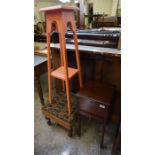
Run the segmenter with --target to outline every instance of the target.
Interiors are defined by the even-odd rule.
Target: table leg
[[[105,148],[104,145],[104,140],[105,130],[107,122],[108,114],[109,111],[108,106],[105,111],[105,114],[103,123],[102,136],[100,146],[100,148],[104,149]]]
[[[121,131],[119,127],[119,131],[117,131],[116,137],[115,137],[112,149],[112,155],[114,155],[118,154],[119,151],[121,151]]]
[[[37,89],[40,100],[41,104],[44,106],[45,105],[44,102],[43,94],[40,80],[40,77],[36,75],[35,78],[36,83],[37,85]]]
[[[77,119],[78,125],[77,133],[80,138],[81,134],[81,117],[79,113],[77,117],[78,121]]]

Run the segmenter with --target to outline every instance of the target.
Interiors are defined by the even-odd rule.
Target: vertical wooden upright
[[[69,114],[71,114],[71,110],[70,91],[70,80],[74,75],[78,74],[79,81],[80,87],[80,89],[83,85],[81,71],[80,60],[78,48],[78,44],[76,32],[76,27],[74,19],[74,12],[75,10],[79,10],[79,8],[71,6],[64,6],[58,5],[60,6],[55,6],[51,7],[43,8],[39,11],[41,11],[45,12],[46,18],[46,22],[47,28],[46,26],[47,39],[48,59],[48,79],[49,99],[49,103],[52,103],[52,81],[51,76],[62,80],[65,81],[66,90],[67,100],[67,109]],[[52,72],[51,65],[51,60],[50,41],[50,34],[52,31],[52,24],[55,24],[57,30],[59,34],[60,52],[60,54],[61,66],[57,69],[53,71]],[[73,31],[74,42],[75,46],[75,54],[76,58],[77,68],[74,68],[68,67],[67,54],[66,48],[65,33],[67,30],[68,23],[71,27],[72,32]]]
[[[84,28],[84,0],[79,0],[77,4],[76,5],[79,9],[80,10],[77,14],[77,20],[78,28]]]

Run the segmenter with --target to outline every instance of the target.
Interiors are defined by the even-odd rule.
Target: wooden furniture
[[[34,73],[35,81],[37,85],[38,94],[40,99],[40,101],[43,107],[45,105],[43,95],[41,84],[40,80],[40,76],[45,73],[47,72],[47,58],[42,56],[34,55]]]
[[[107,27],[116,27],[117,25],[117,17],[115,16],[105,16],[104,19],[104,25],[102,26]]]
[[[36,26],[35,27],[34,40],[35,41],[42,42],[46,42],[46,23],[44,22],[38,22]]]
[[[118,41],[121,33],[119,32],[121,31],[120,28],[116,27],[104,27],[106,28],[93,29],[77,30],[76,33],[78,37],[78,44],[81,45],[90,45],[100,47],[104,47],[117,48]],[[67,38],[66,42],[69,43],[73,43],[73,35],[72,31],[67,31],[65,35],[65,38]],[[57,32],[53,32],[52,34],[51,32],[51,42],[56,43],[58,43],[59,37],[59,36]],[[36,41],[41,42],[46,42],[46,36],[41,35],[36,38]]]
[[[104,15],[102,14],[91,14],[93,15],[90,14],[88,15],[84,15],[85,18],[90,18],[94,21],[97,21],[99,17],[104,17]]]
[[[112,150],[112,155],[116,155],[120,153],[118,152],[121,152],[121,126],[119,126],[118,131],[117,129],[116,135],[114,139]]]
[[[91,80],[101,79],[106,81],[116,86],[116,89],[118,93],[118,97],[120,96],[121,88],[121,50],[116,49],[117,47],[118,42],[120,34],[120,28],[111,28],[105,27],[107,28],[97,29],[83,30],[77,31],[80,56],[81,63],[82,67],[82,72],[83,80],[85,83]],[[74,60],[75,57],[74,52],[75,48],[73,44],[73,40],[72,38],[73,34],[69,31],[66,36],[67,38],[66,42],[67,42],[66,46],[69,65],[73,67],[76,67]],[[60,66],[60,50],[59,52],[60,47],[59,43],[51,43],[53,63],[52,64],[53,68],[55,69]],[[120,108],[120,104],[121,102],[116,100],[112,106],[110,113],[110,121],[114,122],[115,123],[119,122]],[[79,89],[78,81],[76,77],[72,79],[71,84],[71,90],[75,92]],[[57,91],[62,89],[62,85],[60,81],[55,79],[56,87]],[[108,46],[110,48],[104,48]],[[94,72],[96,76],[94,78]]]
[[[117,26],[120,27],[121,27],[121,16],[118,16],[117,19]]]
[[[90,81],[91,80],[95,81],[100,80],[106,81],[111,84],[115,86],[118,96],[120,99],[121,85],[121,50],[110,48],[99,47],[84,45],[79,45],[80,59],[81,59],[82,73],[84,83],[86,83]],[[120,103],[122,102],[116,100],[112,105],[110,113],[110,121],[114,123],[118,123],[119,122],[120,114]],[[60,52],[59,50],[60,48],[59,43],[51,43],[52,52],[53,56],[53,67],[57,68],[60,64],[60,61],[59,56]],[[73,60],[74,60],[74,53],[75,47],[71,44],[67,43],[66,45],[67,53],[69,61],[69,65],[74,67],[75,64]],[[71,87],[71,91],[76,92],[79,88],[78,84],[77,86],[78,81],[76,77],[72,80]],[[55,81],[57,91],[62,89],[62,85],[59,80]]]
[[[72,124],[74,109],[71,105],[70,87],[70,83],[71,78],[77,74],[79,79],[80,89],[82,86],[82,80],[80,62],[78,48],[76,30],[76,26],[75,24],[73,11],[79,9],[76,7],[67,6],[63,6],[59,5],[61,6],[56,6],[52,7],[42,8],[41,11],[45,12],[46,18],[46,22],[47,28],[46,26],[47,40],[48,60],[48,80],[49,96],[48,94],[49,103],[48,105],[42,108],[43,114],[44,114],[46,118],[51,119],[55,121],[59,124],[70,130],[71,132],[72,128]],[[59,67],[55,70],[51,72],[51,61],[50,56],[51,58],[50,43],[50,35],[53,30],[55,30],[56,29],[59,34],[60,50],[60,54],[61,66]],[[70,27],[73,33],[74,42],[75,48],[75,57],[77,65],[77,68],[74,68],[68,67],[67,57],[66,50],[65,33],[67,30],[68,25]],[[63,101],[59,101],[59,97],[54,98],[52,95],[53,95],[52,90],[52,82],[51,77],[53,77],[62,80],[63,90],[67,91],[66,92],[66,96],[65,96]],[[65,110],[65,102],[67,102],[67,107]],[[63,98],[61,93],[61,98]],[[53,27],[54,24],[54,29]],[[64,84],[65,81],[65,86]],[[63,87],[66,86],[65,88]]]
[[[77,15],[77,27],[80,28],[84,28],[84,1],[83,0],[79,0],[77,4],[76,2],[76,6],[79,8],[79,12],[78,10],[76,17]]]
[[[85,45],[98,47],[102,47],[117,48],[119,38],[121,33],[120,34],[120,29],[116,28],[117,27],[110,28],[106,27],[108,28],[93,29],[79,30],[77,32],[78,40],[78,44],[81,45]],[[65,41],[68,43],[73,43],[73,40],[71,39],[73,35],[72,32],[68,31],[66,35],[67,40]]]
[[[96,19],[98,20],[94,20],[92,23],[92,27],[94,28],[105,27],[116,27],[118,25],[117,22],[117,17],[115,16],[103,16],[98,18]]]
[[[120,58],[121,54],[121,50],[116,49],[112,48],[108,48],[100,47],[90,46],[80,45],[78,46],[79,48],[80,54],[85,53],[85,54],[89,52],[90,53],[98,54],[101,55],[114,56],[116,59],[117,57]],[[58,43],[51,43],[50,46],[51,48],[56,49],[60,49],[60,44]],[[67,50],[74,51],[75,49],[74,45],[70,44],[66,44],[66,46]]]
[[[83,87],[77,94],[78,100],[78,134],[81,135],[81,116],[85,116],[89,118],[92,118],[102,123],[103,123],[103,127],[102,134],[101,142],[100,144],[101,148],[103,148],[104,136],[106,124],[108,117],[109,112],[111,103],[113,97],[114,91],[114,87],[111,85],[105,82],[102,83],[98,82],[91,81],[91,82],[86,83]]]

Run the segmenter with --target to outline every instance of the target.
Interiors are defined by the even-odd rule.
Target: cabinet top
[[[68,6],[60,5],[56,5],[58,6],[54,6],[42,8],[39,10],[44,12],[49,11],[52,12],[50,11],[63,10],[70,11],[79,10],[79,8],[74,6]]]

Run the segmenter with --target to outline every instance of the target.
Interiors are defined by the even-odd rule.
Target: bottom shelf
[[[55,93],[57,94],[53,97],[52,104],[48,104],[42,107],[42,112],[45,116],[46,117],[52,120],[58,124],[68,129],[70,129],[72,126],[73,122],[75,119],[75,115],[77,111],[77,103],[76,98],[75,96],[71,94],[71,114],[69,115],[67,111],[67,98],[65,93],[63,92],[58,92],[60,93]]]

